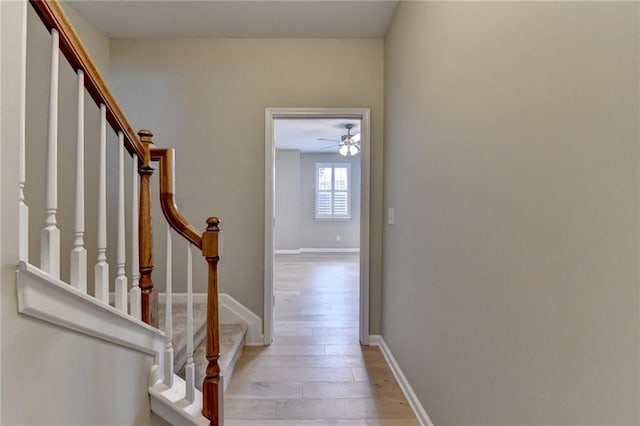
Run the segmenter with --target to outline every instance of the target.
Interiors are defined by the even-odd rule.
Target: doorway
[[[276,256],[303,253],[297,260],[313,262],[318,253],[333,253],[327,257],[317,260],[328,261],[333,256],[337,263],[357,262],[358,279],[356,292],[359,300],[357,311],[359,341],[366,346],[369,342],[369,259],[370,137],[369,108],[336,108],[318,109],[296,108],[268,108],[265,113],[265,279],[264,329],[265,344],[272,344],[275,332],[275,290]],[[304,120],[309,120],[321,127],[323,123],[331,123],[326,132],[307,139],[314,147],[307,146],[306,151],[317,151],[302,154],[299,148],[283,145],[276,140],[276,132],[280,124],[294,122],[300,124]],[[276,190],[276,162],[287,163],[298,164],[298,170],[312,170],[296,182],[281,179]],[[359,191],[349,191],[347,183],[351,183],[353,170],[358,171]],[[276,209],[278,192],[280,198],[292,195],[291,199],[285,201],[292,209]],[[297,193],[307,195],[296,198],[295,185],[305,184],[305,190]],[[310,212],[294,212],[296,204],[305,204]],[[313,228],[333,230],[313,236]],[[284,221],[286,226],[280,226],[276,232],[277,223]],[[344,145],[358,145],[345,150]],[[288,182],[292,188],[281,188]],[[341,148],[345,157],[336,152]],[[309,183],[310,172],[314,177]],[[338,226],[331,228],[331,222]]]

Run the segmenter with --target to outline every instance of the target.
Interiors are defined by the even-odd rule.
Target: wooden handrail
[[[136,153],[139,159],[144,155],[144,150],[133,129],[108,87],[104,79],[93,61],[57,0],[29,0],[31,4],[49,31],[56,29],[59,33],[59,47],[74,70],[82,70],[85,75],[85,87],[97,105],[105,104],[107,113],[107,121],[116,132],[122,131],[125,141],[125,146],[130,154]]]
[[[159,162],[160,198],[161,207],[164,215],[170,225],[175,231],[186,239],[199,249],[202,249],[202,239],[201,232],[197,230],[194,226],[188,223],[178,210],[175,200],[174,189],[175,184],[174,165],[175,152],[173,148],[161,147],[152,146],[150,149],[151,160]]]
[[[205,376],[202,386],[203,396],[203,404],[202,415],[209,419],[211,425],[218,426],[219,422],[222,403],[222,386],[218,361],[220,356],[218,297],[218,280],[217,265],[220,258],[219,253],[219,246],[220,220],[216,217],[207,218],[207,228],[203,234],[185,220],[178,210],[174,199],[175,173],[174,164],[175,152],[173,148],[159,147],[146,144],[144,148],[148,148],[149,157],[150,161],[158,161],[159,165],[160,193],[161,208],[166,219],[172,228],[192,244],[200,249],[208,264],[207,319],[206,336],[206,352],[207,364]],[[140,139],[145,140],[146,135]],[[144,135],[142,130],[139,135]]]

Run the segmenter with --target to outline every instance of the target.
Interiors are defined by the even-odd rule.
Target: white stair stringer
[[[264,336],[262,332],[263,326],[262,319],[238,301],[226,293],[219,293],[219,312],[221,324],[244,324],[247,326],[246,339],[245,344],[251,346],[260,346],[264,345]]]
[[[195,402],[191,404],[185,400],[185,381],[174,374],[174,385],[170,388],[163,384],[163,370],[160,366],[164,365],[165,333],[82,292],[26,262],[20,262],[17,271],[17,291],[19,312],[83,334],[91,336],[153,356],[155,361],[149,372],[149,391],[152,411],[173,425],[183,424],[208,425],[208,419],[202,416],[202,393],[196,389]]]
[[[174,374],[173,385],[169,388],[160,380],[154,385],[149,388],[151,404],[151,410],[166,421],[173,425],[209,425],[209,420],[201,415],[202,407],[202,393],[197,389],[195,389],[195,398],[193,404],[186,399],[186,384],[185,380]]]
[[[161,365],[164,351],[164,332],[130,316],[82,292],[28,263],[20,262],[17,272],[17,284],[18,312],[29,315],[54,324],[153,356],[155,364]]]

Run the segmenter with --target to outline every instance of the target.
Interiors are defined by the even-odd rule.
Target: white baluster
[[[165,319],[165,334],[164,379],[164,383],[170,388],[173,384],[173,369],[174,353],[172,343],[172,259],[172,243],[171,230],[169,225],[167,225],[166,259],[166,284]]]
[[[115,308],[127,314],[128,285],[125,270],[126,261],[125,236],[125,208],[124,185],[124,134],[119,130],[118,135],[119,152],[118,159],[118,208],[117,231],[117,276],[115,282]]]
[[[70,282],[72,286],[84,293],[87,291],[87,254],[84,244],[85,218],[84,195],[84,96],[85,92],[84,87],[84,71],[78,70],[77,74],[78,78],[77,97],[77,132],[76,168],[75,203],[74,246],[70,255]]]
[[[21,48],[20,91],[20,114],[19,155],[19,253],[19,259],[28,263],[29,241],[28,233],[29,227],[29,209],[25,202],[26,168],[25,136],[26,120],[26,61],[27,19],[27,2],[23,2],[23,19],[21,25],[21,30],[22,34],[21,39],[22,44]]]
[[[46,169],[45,218],[45,226],[41,233],[41,269],[59,279],[60,259],[60,232],[57,226],[57,176],[58,98],[59,47],[59,36],[57,30],[51,29],[51,59],[48,128]]]
[[[186,398],[189,402],[193,402],[195,399],[195,370],[193,356],[193,327],[193,290],[192,261],[192,251],[191,244],[188,244],[187,251],[187,349],[187,360],[185,369],[186,391]]]
[[[139,186],[138,163],[138,158],[136,154],[133,154],[132,183],[132,191],[131,246],[132,253],[131,262],[132,286],[130,292],[130,314],[137,319],[141,319],[141,292],[139,286],[139,233]]]
[[[104,104],[100,104],[101,117],[100,134],[99,157],[98,208],[97,257],[97,262],[95,266],[95,297],[100,301],[106,304],[109,304],[109,267],[106,256],[107,245],[106,222],[106,108]]]

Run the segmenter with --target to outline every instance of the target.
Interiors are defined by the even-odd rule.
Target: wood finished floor
[[[357,255],[306,255],[276,255],[276,318],[274,343],[268,347],[246,347],[236,367],[232,381],[225,394],[225,426],[285,425],[392,426],[419,425],[411,409],[378,348],[360,346],[358,340],[358,279],[359,259]]]

